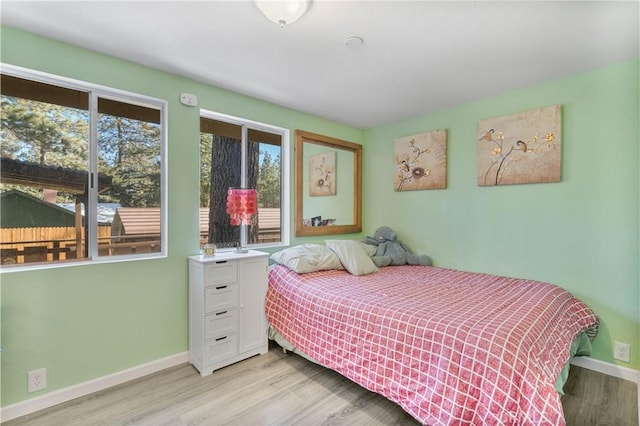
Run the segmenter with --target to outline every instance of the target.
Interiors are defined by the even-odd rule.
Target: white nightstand
[[[265,301],[267,286],[268,253],[252,250],[247,253],[219,252],[214,256],[189,256],[189,360],[199,371],[202,376],[209,375],[215,370],[255,355],[266,353],[268,349],[267,329],[268,327],[265,315]]]

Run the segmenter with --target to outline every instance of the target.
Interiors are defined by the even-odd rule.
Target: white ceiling
[[[269,22],[250,1],[83,1],[1,1],[1,24],[26,30],[295,109],[359,128],[369,128],[397,121],[528,85],[639,57],[640,49],[639,17],[640,5],[637,1],[500,2],[484,1],[314,1],[309,11],[297,22],[284,28]],[[360,49],[350,49],[343,42],[353,34],[366,40]]]

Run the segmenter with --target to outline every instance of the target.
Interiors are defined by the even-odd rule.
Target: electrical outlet
[[[630,362],[630,345],[625,343],[617,342],[618,341],[614,342],[614,359],[615,359],[626,362]]]
[[[47,372],[46,368],[41,368],[41,369],[29,371],[28,374],[28,393],[35,392],[46,388],[47,384]]]

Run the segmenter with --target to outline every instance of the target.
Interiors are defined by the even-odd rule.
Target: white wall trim
[[[0,421],[4,422],[80,397],[142,377],[189,361],[187,351],[159,359],[105,376],[65,388],[58,390],[4,407],[0,407]]]
[[[638,389],[638,418],[640,418],[640,371],[594,359],[589,357],[575,357],[571,360],[571,364],[622,379],[630,381],[637,384]]]
[[[187,351],[180,353],[121,371],[33,398],[0,408],[0,421],[7,421],[80,397],[148,375],[189,361]],[[571,362],[571,364],[636,383],[640,387],[640,371],[594,359],[589,357],[575,357]]]
[[[640,371],[587,357],[578,356],[571,359],[571,364],[598,372],[621,379],[630,381],[637,384],[640,384]]]
[[[577,356],[571,360],[571,364],[611,376],[616,377],[619,379],[628,380],[634,383],[638,386],[638,417],[640,420],[640,371],[614,364],[613,364],[584,356]]]

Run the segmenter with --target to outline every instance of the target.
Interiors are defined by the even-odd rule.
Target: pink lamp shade
[[[230,223],[232,226],[247,225],[251,224],[252,218],[253,215],[257,214],[257,193],[255,189],[233,188],[228,188],[227,197],[226,211],[230,217]]]

